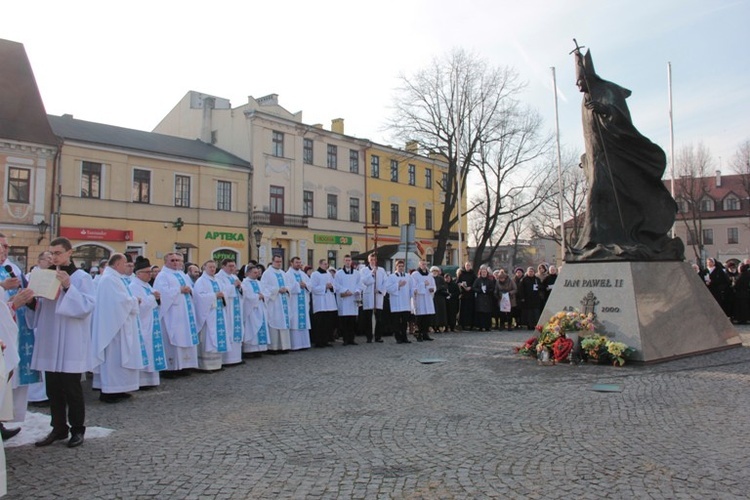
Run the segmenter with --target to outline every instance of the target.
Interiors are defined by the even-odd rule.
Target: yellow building
[[[77,264],[89,267],[114,252],[145,256],[155,265],[162,265],[166,252],[179,251],[185,254],[185,259],[199,264],[209,259],[234,258],[239,262],[246,262],[254,244],[250,238],[248,210],[250,204],[248,186],[251,182],[252,168],[248,162],[204,142],[78,120],[69,115],[51,116],[47,118],[62,143],[54,208],[57,233],[70,239],[75,247],[74,259]]]
[[[0,210],[0,231],[7,238],[9,259],[25,272],[36,263],[37,255],[48,248],[52,183],[55,165],[54,160],[58,151],[58,141],[50,128],[31,67],[22,44],[5,40],[0,40],[0,115],[0,174],[3,180],[2,203]]]
[[[416,251],[431,264],[456,264],[458,223],[452,227],[444,262],[433,262],[433,255],[438,243],[437,239],[443,208],[445,178],[448,166],[444,160],[419,155],[417,143],[409,142],[403,150],[373,143],[366,153],[368,169],[366,177],[366,189],[368,205],[367,235],[368,247],[398,244],[401,240],[401,225],[415,224]],[[466,222],[464,218],[462,225],[465,236]]]

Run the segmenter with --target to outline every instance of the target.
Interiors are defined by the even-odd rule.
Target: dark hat
[[[150,270],[151,266],[149,261],[148,259],[141,256],[137,256],[134,267],[134,271],[138,271],[142,269],[147,268]]]

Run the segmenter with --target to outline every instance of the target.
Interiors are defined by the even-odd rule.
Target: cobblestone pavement
[[[539,366],[512,353],[529,332],[436,334],[436,341],[397,346],[391,337],[385,343],[320,349],[249,360],[247,364],[215,373],[164,381],[159,389],[136,394],[130,401],[114,405],[99,403],[94,392],[87,389],[87,424],[116,429],[110,437],[88,440],[81,448],[69,449],[61,442],[44,449],[27,446],[6,449],[9,498],[356,498],[379,499],[402,498],[747,498],[750,491],[750,444],[747,435],[750,419],[750,349],[746,347],[655,365],[617,368],[589,365]],[[592,392],[594,383],[617,384],[623,392]],[[750,327],[741,327],[746,346],[750,344]],[[423,358],[440,358],[441,363],[421,364]]]

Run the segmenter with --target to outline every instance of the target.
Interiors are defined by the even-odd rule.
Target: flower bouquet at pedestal
[[[627,360],[634,351],[634,349],[621,342],[616,342],[602,335],[593,335],[581,339],[581,345],[582,355],[585,360],[589,360],[603,364],[611,364],[615,366],[623,366]]]
[[[535,357],[543,364],[552,364],[568,360],[571,358],[575,343],[571,336],[576,337],[581,332],[589,333],[595,331],[594,314],[584,314],[577,311],[561,311],[552,316],[549,321],[536,327],[539,336],[530,338],[523,346],[516,348],[518,354]]]

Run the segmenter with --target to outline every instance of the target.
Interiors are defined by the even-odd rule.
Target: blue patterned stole
[[[199,342],[197,327],[193,306],[191,299],[187,294],[182,294],[185,301],[188,314],[191,338],[193,345],[197,345]],[[181,272],[173,272],[174,275],[182,287],[187,285]]]
[[[261,326],[258,332],[258,341],[259,345],[264,345],[268,344],[268,335],[265,315],[263,315],[263,321]],[[260,290],[259,283],[254,280],[249,280],[253,290],[256,294],[260,294]]]
[[[136,320],[140,349],[142,357],[143,364],[146,368],[148,365],[148,356],[146,348],[144,339],[143,338],[141,325],[140,320],[140,315],[136,313]],[[133,298],[133,294],[129,287],[127,279],[123,277],[121,279],[130,297]]]
[[[226,329],[224,311],[224,304],[221,298],[216,298],[216,320],[217,342],[217,352],[221,352],[223,353],[228,351]],[[217,282],[213,279],[208,278],[210,283],[215,294],[221,291]]]
[[[26,315],[27,311],[26,307],[21,307],[15,311],[18,328],[18,353],[20,359],[18,365],[19,385],[26,385],[41,382],[41,373],[36,370],[32,370],[30,366],[34,348],[35,340],[33,329],[29,328],[26,321]],[[0,265],[0,281],[10,278],[10,274]],[[19,289],[8,290],[8,293],[11,298],[17,294]]]
[[[298,329],[304,330],[308,328],[306,321],[307,317],[306,312],[307,290],[300,287],[300,293],[298,294],[297,303],[298,325]],[[298,284],[302,282],[301,272],[292,271],[294,277]]]
[[[236,290],[236,296],[232,298],[233,335],[233,342],[239,343],[243,342],[242,320],[240,308],[240,302],[241,298]],[[232,275],[227,275],[231,285],[234,287],[237,278]]]
[[[152,339],[154,356],[154,367],[156,371],[164,370],[167,368],[163,343],[163,338],[159,315],[160,306],[158,304],[152,311],[153,322],[152,333]],[[143,289],[147,295],[154,295],[149,285],[143,285]]]
[[[289,310],[289,306],[286,294],[279,293],[282,303],[282,308],[286,323],[288,328],[290,325]],[[286,274],[282,271],[277,272],[275,269],[273,272],[276,277],[279,288],[286,286],[284,278]]]

